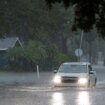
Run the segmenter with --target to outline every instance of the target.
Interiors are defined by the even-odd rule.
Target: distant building
[[[6,59],[4,58],[6,51],[10,48],[12,48],[16,46],[21,46],[22,48],[22,44],[18,37],[8,37],[4,38],[1,38],[0,41],[0,68],[4,67],[7,63]]]

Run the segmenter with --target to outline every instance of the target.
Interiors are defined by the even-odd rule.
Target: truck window
[[[92,71],[92,68],[90,64],[88,67],[89,71]]]

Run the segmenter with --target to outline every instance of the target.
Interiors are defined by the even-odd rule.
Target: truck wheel
[[[90,86],[90,81],[89,79],[87,86],[88,89]]]

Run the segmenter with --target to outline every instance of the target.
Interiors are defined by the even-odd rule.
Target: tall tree
[[[105,24],[105,1],[103,0],[46,0],[46,2],[51,9],[52,5],[53,4],[57,2],[61,3],[62,2],[63,2],[65,7],[67,8],[72,5],[76,6],[75,7],[75,15],[74,28],[75,26],[74,30],[77,27],[83,30],[88,31],[92,29],[94,24],[96,24],[98,30],[104,38],[105,34],[105,26],[104,28]]]

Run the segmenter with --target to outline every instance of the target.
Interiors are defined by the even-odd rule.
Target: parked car
[[[58,70],[56,72],[56,70],[54,71],[56,74],[53,80],[54,86],[84,86],[86,87],[95,86],[97,81],[96,73],[92,68],[91,64],[87,62],[69,62],[61,64]]]

